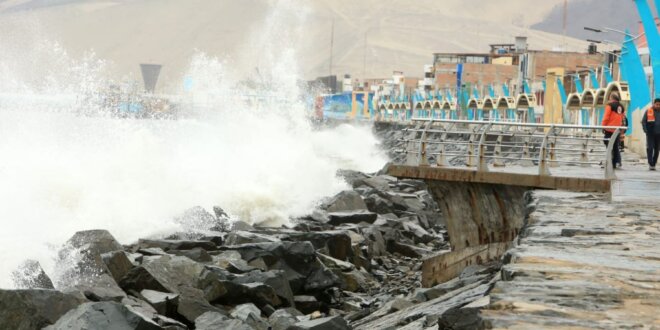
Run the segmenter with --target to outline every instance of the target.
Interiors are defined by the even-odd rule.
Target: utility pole
[[[563,44],[564,52],[567,45],[566,42],[567,31],[568,7],[568,0],[564,0],[563,11],[563,38],[564,46]]]
[[[368,30],[364,35],[364,41],[363,68],[363,78],[365,82],[367,78],[366,73],[367,54],[367,47],[368,43],[367,42],[368,34]]]
[[[330,46],[330,50],[329,69],[329,76],[332,76],[333,66],[333,58],[334,38],[334,31],[335,21],[333,17],[331,28]]]

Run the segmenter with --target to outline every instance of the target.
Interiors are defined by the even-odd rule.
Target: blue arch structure
[[[628,81],[630,91],[631,101],[627,113],[629,128],[627,132],[628,135],[632,134],[632,115],[635,111],[639,110],[651,102],[649,92],[649,87],[639,53],[632,37],[627,33],[624,40],[623,49],[620,61],[621,70],[624,80]]]
[[[633,0],[637,6],[638,12],[642,21],[647,41],[650,54],[653,73],[654,77],[660,77],[660,36],[652,13],[650,7],[647,2],[647,0]],[[660,83],[654,82],[653,95],[656,97],[660,96]],[[656,0],[656,4],[658,4],[659,0]],[[625,37],[630,37],[629,34]]]

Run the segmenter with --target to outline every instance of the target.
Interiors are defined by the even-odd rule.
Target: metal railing
[[[500,167],[509,165],[526,166],[537,166],[539,175],[551,176],[551,168],[560,166],[605,167],[605,179],[615,179],[612,151],[617,137],[627,127],[591,126],[480,121],[413,118],[409,127],[403,129],[404,135],[401,141],[404,147],[393,151],[405,154],[405,164],[413,166],[430,166],[433,162],[438,167],[453,166],[475,167],[477,171],[489,171],[491,166]],[[606,146],[603,133],[605,129],[614,131]]]

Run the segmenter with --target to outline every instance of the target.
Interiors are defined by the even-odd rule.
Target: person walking
[[[654,171],[656,170],[656,165],[660,151],[660,98],[655,98],[652,108],[649,108],[643,116],[642,123],[642,128],[646,134],[647,144],[647,157],[649,166],[649,170]]]
[[[623,126],[625,115],[625,110],[623,106],[620,102],[620,96],[616,93],[612,93],[610,96],[601,125],[602,126],[618,127]],[[620,131],[618,136],[614,139],[614,145],[612,149],[612,162],[614,168],[622,169],[622,163],[620,149],[620,137],[624,131]],[[604,130],[604,142],[607,147],[609,145],[610,140],[616,129],[609,128]]]

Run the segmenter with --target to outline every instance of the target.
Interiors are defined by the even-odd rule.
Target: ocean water
[[[71,57],[58,43],[39,39],[39,47],[0,49],[0,253],[0,288],[12,287],[10,273],[25,259],[38,260],[60,289],[69,279],[59,277],[61,273],[56,256],[63,243],[78,230],[107,229],[122,243],[128,244],[142,237],[160,236],[182,229],[173,219],[187,209],[199,205],[209,210],[216,205],[226,210],[233,218],[256,224],[285,225],[290,218],[307,214],[323,198],[347,188],[345,183],[335,176],[338,169],[351,169],[368,172],[380,169],[387,160],[369,126],[346,124],[318,130],[311,125],[308,111],[302,99],[296,64],[296,31],[284,31],[278,27],[281,20],[306,19],[304,9],[289,1],[273,2],[272,12],[261,27],[255,27],[254,38],[247,41],[268,50],[258,55],[260,77],[265,83],[257,90],[240,87],[241,78],[232,70],[233,60],[209,56],[200,51],[191,60],[185,76],[194,83],[188,92],[172,92],[186,101],[184,117],[172,119],[130,119],[111,116],[100,107],[102,91],[110,78],[104,72],[107,62],[91,54],[78,58]],[[245,102],[255,95],[261,102]]]

